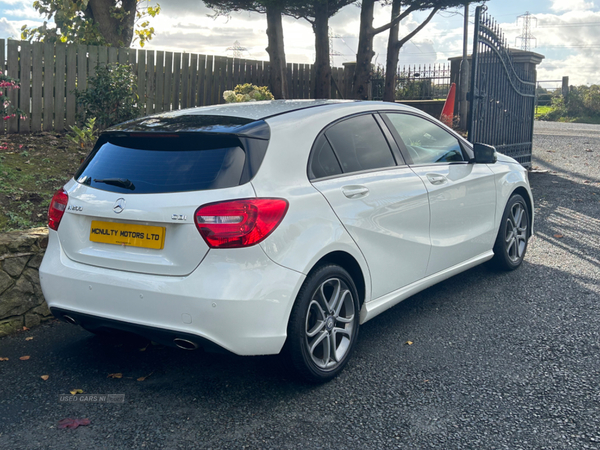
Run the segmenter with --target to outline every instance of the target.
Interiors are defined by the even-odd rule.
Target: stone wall
[[[21,330],[23,326],[30,327],[39,325],[41,321],[46,320],[52,317],[43,296],[40,285],[38,272],[48,240],[48,232],[46,228],[38,228],[33,230],[9,232],[0,234],[0,337]]]

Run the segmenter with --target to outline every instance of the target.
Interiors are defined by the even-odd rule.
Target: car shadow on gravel
[[[572,175],[582,178],[584,182],[576,182],[559,174],[544,173],[530,175],[530,181],[534,198],[536,213],[534,229],[536,238],[547,242],[554,246],[578,257],[600,268],[600,180],[593,182],[593,178],[574,173]]]
[[[532,156],[532,163],[537,166],[541,166],[550,171],[554,174],[565,174],[569,176],[595,183],[600,183],[600,178],[587,175],[558,166],[546,160]],[[542,173],[534,173],[529,175],[532,176],[537,177],[537,175],[545,175]]]
[[[136,380],[141,377],[147,377],[143,380],[144,386],[154,386],[171,387],[178,390],[191,384],[201,389],[202,393],[210,393],[213,388],[213,383],[221,385],[229,380],[243,380],[247,375],[272,382],[287,378],[279,358],[273,356],[243,357],[228,353],[213,353],[202,350],[188,351],[156,344],[148,340],[134,336],[108,339],[92,335],[81,329],[82,339],[76,342],[65,343],[64,352],[77,355],[79,366],[88,367],[97,373],[121,373],[124,379]]]

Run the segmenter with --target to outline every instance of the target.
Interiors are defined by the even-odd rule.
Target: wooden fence
[[[78,122],[81,116],[78,112],[75,92],[88,88],[88,78],[94,75],[97,67],[110,63],[130,64],[137,79],[140,102],[145,105],[145,113],[149,114],[191,107],[223,103],[222,91],[233,89],[237,84],[250,83],[269,86],[269,62],[200,54],[69,44],[54,44],[0,39],[0,69],[10,76],[20,80],[21,88],[9,92],[11,103],[18,106],[25,114],[25,119],[11,119],[0,124],[0,131],[17,132],[61,131]],[[289,97],[304,99],[312,97],[314,82],[314,65],[289,63],[287,69]],[[332,98],[342,98],[346,93],[345,68],[333,68],[332,85]]]

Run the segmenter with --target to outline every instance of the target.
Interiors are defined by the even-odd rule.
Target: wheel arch
[[[319,267],[326,264],[335,264],[345,269],[350,275],[356,286],[359,297],[359,310],[362,306],[366,298],[366,283],[364,274],[357,260],[350,254],[344,251],[333,251],[320,258],[313,266],[307,275],[307,277]]]
[[[513,191],[509,197],[510,198],[516,194],[521,195],[524,199],[528,208],[529,224],[529,236],[531,237],[533,233],[533,203],[529,193],[523,186],[519,186]]]

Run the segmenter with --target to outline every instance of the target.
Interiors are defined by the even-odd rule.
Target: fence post
[[[185,52],[182,55],[181,61],[182,65],[181,70],[181,104],[180,108],[184,109],[189,107],[189,67],[190,57],[189,53]]]
[[[155,66],[156,70],[156,79],[155,102],[155,112],[162,112],[164,108],[164,51],[156,51],[156,62]]]
[[[83,45],[79,45],[77,49],[77,92],[80,93],[87,89],[88,71],[88,60],[91,55],[88,56],[87,46]],[[77,105],[77,111],[78,119],[83,122],[84,118],[84,112],[81,105]]]
[[[19,104],[25,118],[22,121],[19,117],[19,130],[23,132],[30,132],[31,110],[30,106],[31,92],[31,66],[32,62],[31,57],[31,44],[28,42],[21,41],[20,62],[20,77],[21,87],[19,91],[20,100]]]
[[[4,73],[6,69],[5,60],[5,41],[4,39],[0,39],[0,72]],[[0,116],[0,134],[3,134],[5,129],[5,122]]]
[[[34,42],[32,45],[32,89],[31,88],[32,96],[31,131],[35,132],[41,132],[42,112],[42,92],[43,84],[42,86],[43,64],[43,43],[39,42]]]
[[[234,61],[233,58],[227,58],[227,70],[226,68],[227,75],[227,79],[226,83],[224,87],[224,90],[233,90],[235,86],[233,83],[234,75],[233,65]]]
[[[469,70],[468,51],[468,38],[469,16],[469,4],[467,1],[464,6],[464,18],[463,55],[460,66],[460,85],[459,111],[460,127],[462,130],[466,130],[468,126],[468,102],[467,98]]]
[[[66,125],[71,126],[75,124],[76,112],[76,98],[75,94],[77,69],[76,62],[77,64],[77,48],[75,44],[69,44],[67,48],[66,71],[67,69],[66,82]]]
[[[352,98],[353,79],[356,66],[356,62],[347,62],[343,63],[344,69],[344,80],[345,87],[344,98],[348,99]]]
[[[194,53],[190,55],[190,75],[189,88],[190,94],[189,96],[190,100],[189,107],[194,107],[198,106],[197,97],[197,80],[198,58],[198,54]]]
[[[205,106],[205,97],[206,75],[206,55],[199,55],[198,60],[198,86],[197,84],[198,101],[197,106]]]
[[[8,40],[7,50],[7,75],[18,80],[19,76],[19,68],[18,41]],[[8,133],[14,133],[18,132],[19,118],[15,117],[8,120]],[[18,90],[8,90],[8,95],[10,103],[15,107],[18,107],[18,99],[19,101]]]
[[[173,69],[172,80],[173,91],[172,102],[172,110],[177,110],[181,109],[180,93],[181,91],[181,53],[174,53]]]
[[[164,84],[163,107],[163,111],[170,111],[173,97],[172,92],[172,83],[173,61],[173,52],[165,52],[165,65]]]
[[[54,101],[55,113],[55,131],[62,131],[65,127],[65,87],[66,67],[65,63],[66,59],[66,44],[56,44],[56,54],[55,58],[56,64],[55,89],[55,97]]]
[[[207,58],[205,72],[205,76],[204,97],[205,101],[203,105],[204,106],[215,104],[212,101],[212,93],[214,81],[214,74],[213,70],[214,64],[214,55],[207,55]]]
[[[468,134],[468,140],[471,141],[473,131],[474,113],[478,100],[479,92],[476,92],[475,85],[475,80],[477,75],[478,65],[479,39],[481,15],[482,7],[477,7],[476,9],[474,25],[474,38],[472,55],[471,66],[471,88],[469,93],[469,97],[468,126],[467,132]]]
[[[55,48],[53,44],[49,43],[44,43],[44,70],[43,93],[43,131],[49,131],[54,129],[53,123],[54,113],[54,87],[55,83],[54,74],[54,54]]]
[[[138,96],[138,104],[145,108],[147,99],[146,98],[146,50],[137,50],[137,74]]]
[[[154,58],[155,54],[153,50],[148,50],[146,54],[147,62],[147,69],[146,74],[147,78],[146,87],[146,114],[149,115],[154,113],[155,104],[156,100],[156,93],[155,88],[156,82],[156,78],[154,66]]]
[[[562,79],[562,93],[563,99],[565,103],[568,101],[569,93],[569,77],[565,75]]]
[[[103,67],[107,65],[108,57],[108,47],[100,46],[102,47],[98,47],[98,67]]]

